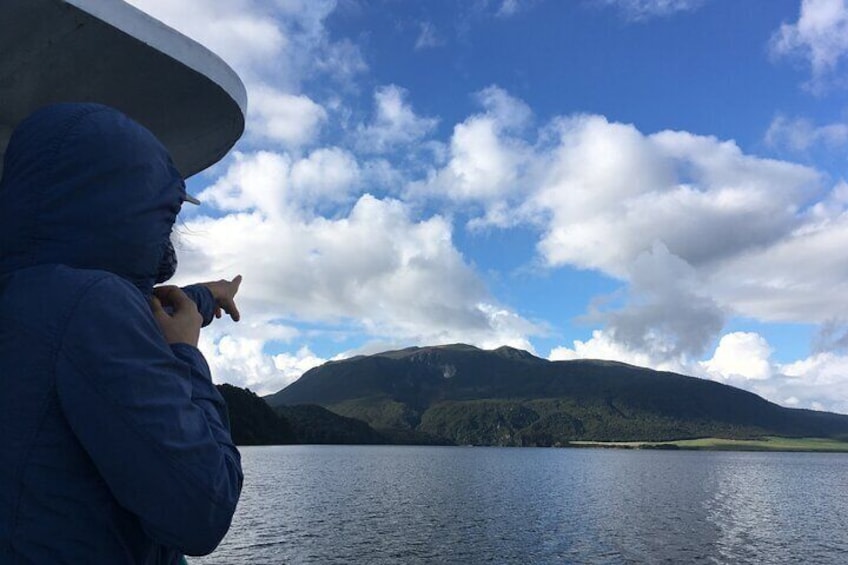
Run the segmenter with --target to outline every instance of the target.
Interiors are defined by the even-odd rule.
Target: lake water
[[[848,563],[848,454],[655,451],[592,449],[363,446],[276,446],[242,448],[245,486],[231,530],[216,552],[205,558],[191,558],[189,563],[258,564],[569,563],[603,564],[636,563]]]

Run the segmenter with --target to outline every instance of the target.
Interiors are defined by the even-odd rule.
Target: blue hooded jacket
[[[192,345],[166,343],[147,302],[169,249],[170,232],[185,195],[184,183],[165,149],[150,132],[114,109],[94,104],[58,104],[40,110],[16,127],[7,149],[0,191],[0,563],[178,563],[182,554],[197,555],[211,553],[228,530],[242,486],[241,458],[230,437],[225,403],[213,385],[203,355]],[[186,288],[207,322],[212,319],[213,297],[204,286]]]

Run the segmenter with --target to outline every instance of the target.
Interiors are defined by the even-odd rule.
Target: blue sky
[[[845,0],[487,0],[444,1],[260,0],[132,0],[133,4],[211,48],[241,74],[249,94],[246,134],[227,158],[188,183],[205,204],[184,216],[180,238],[181,282],[243,274],[243,323],[215,323],[201,339],[217,379],[267,393],[280,389],[307,369],[330,359],[412,345],[467,342],[489,349],[507,343],[550,359],[606,358],[713,379],[756,392],[779,404],[848,412],[848,230],[846,164],[848,141],[848,7]]]

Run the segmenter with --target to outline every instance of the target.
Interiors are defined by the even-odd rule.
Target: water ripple
[[[574,449],[400,447],[394,446],[282,446],[244,449],[245,489],[230,532],[213,555],[189,561],[207,564],[462,563],[580,563],[591,564],[654,563],[768,564],[773,563],[843,563],[848,552],[848,455],[834,454],[668,452]]]

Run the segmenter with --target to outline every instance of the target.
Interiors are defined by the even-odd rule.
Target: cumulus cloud
[[[263,213],[272,217],[283,217],[287,205],[285,201],[288,195],[289,178],[291,167],[291,159],[288,155],[265,151],[261,151],[250,155],[239,152],[233,153],[233,161],[223,175],[213,184],[200,193],[199,197],[209,204],[224,212],[249,211],[262,210]]]
[[[657,243],[651,251],[641,254],[631,265],[628,276],[630,282],[627,305],[617,310],[604,313],[598,316],[606,322],[606,331],[618,342],[632,350],[645,351],[654,359],[671,362],[699,357],[724,325],[725,314],[712,298],[704,293],[695,269],[678,257],[671,254],[664,245]]]
[[[645,351],[629,348],[603,330],[595,330],[588,341],[575,340],[572,347],[562,346],[553,348],[548,356],[552,360],[594,359],[617,361],[650,368],[706,378],[750,391],[778,404],[791,407],[848,413],[848,383],[843,376],[848,373],[848,355],[831,352],[821,352],[790,363],[780,364],[772,360],[773,349],[761,335],[751,332],[732,332],[722,336],[710,358],[704,361],[683,358],[656,357]]]
[[[297,148],[314,142],[322,124],[327,118],[326,110],[306,96],[290,94],[261,85],[254,85],[250,92],[250,110],[248,114],[248,137],[269,140],[288,148]]]
[[[750,332],[734,332],[723,336],[720,341],[711,359],[700,363],[704,370],[718,379],[728,379],[734,377],[740,377],[744,379],[764,380],[772,377],[772,366],[769,359],[772,350],[765,339],[758,334]]]
[[[275,392],[283,388],[300,377],[303,373],[328,361],[315,355],[308,347],[304,346],[293,353],[283,353],[274,355],[273,360],[274,366],[281,375],[281,383],[278,385],[267,383],[262,383],[269,392]]]
[[[606,310],[594,305],[583,320],[604,326],[604,330],[595,332],[589,341],[575,341],[572,348],[564,347],[554,349],[552,356],[562,360],[583,357],[615,360],[665,370],[684,371],[705,353],[724,325],[727,314],[703,289],[693,268],[658,243],[651,251],[640,255],[629,269],[629,286],[612,303],[624,303]]]
[[[526,224],[540,229],[539,255],[550,268],[568,267],[594,270],[635,286],[639,262],[663,249],[669,266],[676,262],[689,269],[687,289],[669,288],[660,292],[691,308],[690,315],[719,320],[718,312],[767,320],[817,322],[833,316],[845,283],[848,264],[836,250],[844,248],[848,218],[845,214],[848,191],[841,183],[827,191],[821,175],[809,167],[745,154],[734,142],[675,130],[644,134],[631,125],[610,122],[602,116],[586,115],[558,118],[534,132],[529,131],[527,114],[510,124],[499,121],[499,105],[521,106],[501,90],[492,90],[487,113],[470,117],[454,129],[447,164],[427,177],[428,194],[481,206],[483,211],[471,224],[500,226]],[[607,319],[627,328],[631,315],[646,320],[649,304],[659,313],[663,310],[654,298],[645,302],[645,293],[633,292],[633,307]],[[707,338],[701,335],[688,349],[694,351]],[[717,331],[716,321],[704,326]]]
[[[494,340],[499,333],[522,335],[527,326],[498,328],[494,322],[502,320],[485,309],[490,300],[480,282],[450,243],[450,227],[438,216],[422,222],[412,222],[401,204],[395,201],[383,202],[367,196],[360,199],[347,218],[330,220],[319,217],[307,222],[293,218],[280,222],[256,213],[232,214],[220,219],[202,218],[188,223],[188,229],[195,234],[187,245],[192,255],[203,258],[197,266],[199,272],[214,272],[227,266],[234,272],[242,272],[258,311],[273,311],[298,319],[332,323],[342,318],[357,320],[363,332],[372,335],[397,335],[427,343]]]
[[[553,361],[562,360],[591,359],[616,361],[633,365],[652,368],[656,370],[677,371],[685,371],[685,367],[678,361],[669,359],[661,360],[652,357],[648,352],[632,349],[602,330],[594,330],[590,339],[585,341],[575,340],[570,348],[566,346],[553,347],[548,358]]]
[[[775,387],[775,392],[782,395],[788,395],[798,401],[799,406],[805,407],[835,411],[842,413],[848,413],[848,381],[844,378],[848,371],[848,356],[828,352],[815,354],[805,359],[778,367],[783,376]]]
[[[427,180],[411,184],[412,194],[428,194],[446,195],[450,198],[467,201],[479,201],[496,205],[488,210],[493,223],[497,223],[497,217],[504,219],[503,214],[495,213],[498,201],[519,188],[518,181],[529,154],[529,146],[514,134],[529,125],[533,114],[525,103],[511,96],[502,89],[493,86],[476,93],[476,99],[484,109],[483,113],[474,115],[455,126],[449,148],[449,156],[446,166],[438,170],[431,170]]]
[[[407,91],[395,85],[388,85],[377,89],[374,94],[375,112],[373,122],[359,126],[357,144],[360,151],[367,153],[381,153],[395,151],[405,147],[412,143],[420,140],[432,132],[438,123],[438,119],[418,116],[406,99],[408,95]]]
[[[616,7],[627,20],[639,22],[648,20],[659,17],[666,17],[680,12],[693,11],[701,7],[707,0],[597,0],[597,4]]]
[[[822,145],[829,148],[837,148],[848,144],[848,124],[842,123],[835,123],[818,126],[806,118],[790,118],[778,114],[771,123],[765,135],[765,142],[772,147],[786,149],[796,152],[803,152],[815,146]]]
[[[252,312],[249,317],[251,322],[244,321],[237,324],[217,321],[202,332],[198,346],[207,358],[215,383],[226,383],[250,389],[256,394],[263,395],[274,393],[295,381],[305,372],[328,361],[317,356],[305,345],[292,352],[274,353],[273,350],[289,348],[294,341],[304,338],[298,329],[283,323],[270,319],[258,312]]]
[[[348,151],[335,147],[317,149],[306,157],[295,162],[291,169],[291,184],[294,200],[301,206],[320,208],[322,203],[328,203],[335,204],[348,202],[358,187],[361,175],[358,163],[353,155]]]
[[[373,335],[395,335],[426,342],[470,341],[477,343],[523,339],[533,326],[518,316],[496,305],[480,280],[453,245],[450,222],[437,215],[421,221],[413,220],[406,205],[396,200],[381,200],[367,194],[358,198],[347,215],[331,219],[303,211],[304,196],[297,194],[297,185],[311,175],[299,172],[301,166],[315,170],[314,155],[293,164],[287,156],[263,152],[237,157],[225,175],[200,195],[203,199],[229,215],[217,218],[200,216],[186,223],[181,245],[191,260],[182,266],[184,278],[211,273],[242,272],[256,311],[276,311],[280,316],[317,321],[357,320],[362,330]],[[332,195],[344,188],[335,186]]]
[[[603,117],[588,116],[559,122],[559,144],[547,156],[546,173],[531,204],[551,214],[552,220],[539,248],[550,265],[570,264],[599,270],[621,278],[625,267],[657,241],[661,242],[674,254],[697,268],[751,248],[777,241],[798,223],[797,211],[814,196],[819,178],[815,172],[801,166],[747,156],[733,143],[683,132],[664,131],[646,137],[631,126],[607,122]]]
[[[844,377],[848,372],[848,356],[830,352],[814,354],[808,357],[786,364],[772,363],[770,369],[771,375],[767,378],[751,378],[738,375],[725,375],[722,382],[749,390],[779,404],[794,407],[848,413],[848,382]],[[749,354],[755,358],[751,361],[753,366],[760,364],[763,370],[762,359],[756,359],[757,355],[762,355],[762,345],[755,342]],[[738,355],[745,355],[744,348]]]
[[[792,23],[784,23],[773,35],[770,41],[770,50],[775,58],[788,57],[801,60],[810,65],[811,77],[806,86],[815,92],[821,92],[835,82],[845,82],[838,78],[840,70],[844,69],[844,62],[848,53],[848,3],[844,0],[802,0],[798,22]]]
[[[817,353],[805,358],[786,364],[771,363],[767,370],[763,358],[757,356],[763,354],[763,344],[754,343],[753,351],[749,351],[751,368],[755,371],[770,371],[769,378],[753,378],[736,374],[724,375],[720,381],[751,391],[779,404],[792,407],[831,411],[846,414],[848,410],[848,384],[844,377],[848,372],[848,356],[829,352],[825,353]],[[714,373],[707,373],[706,377],[715,376]],[[745,355],[744,348],[738,355]],[[737,371],[741,368],[737,362]]]
[[[260,394],[266,394],[278,390],[290,382],[290,374],[280,370],[274,363],[274,359],[265,351],[267,345],[273,343],[288,343],[300,333],[295,328],[274,322],[258,313],[252,313],[250,322],[242,322],[235,324],[223,321],[216,321],[201,333],[199,345],[210,366],[216,382],[226,382],[238,386],[247,387]]]
[[[234,152],[229,168],[215,182],[200,193],[199,197],[222,212],[257,212],[276,221],[290,218],[295,212],[309,214],[335,204],[351,202],[360,182],[360,167],[351,153],[336,147],[319,148],[299,159],[293,159],[290,154],[265,151],[260,151],[250,154]]]

